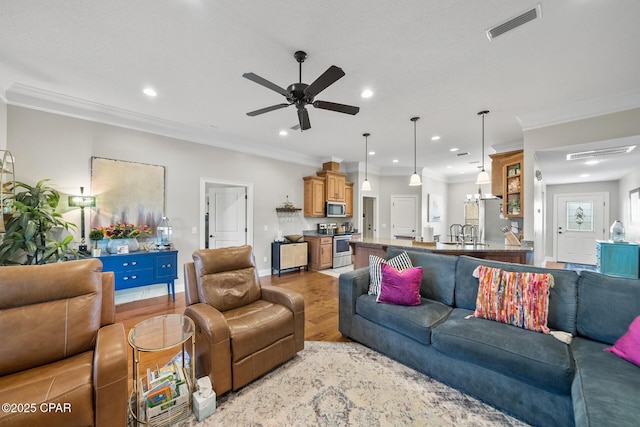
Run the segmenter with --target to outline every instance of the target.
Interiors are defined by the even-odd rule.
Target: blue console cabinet
[[[634,243],[616,243],[604,241],[596,241],[596,255],[598,272],[609,275],[627,278],[638,279],[639,275],[640,258],[639,245]]]
[[[167,283],[167,292],[172,295],[173,301],[175,301],[175,288],[174,281],[178,278],[177,273],[177,257],[178,251],[172,250],[165,251],[145,252],[139,252],[124,254],[108,254],[98,257],[103,264],[103,271],[110,271],[114,272],[115,278],[115,289],[119,290],[161,283]]]

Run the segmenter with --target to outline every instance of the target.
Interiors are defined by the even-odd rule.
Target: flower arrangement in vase
[[[142,237],[149,236],[153,230],[147,225],[135,225],[131,223],[121,222],[117,222],[105,228],[104,229],[104,234],[109,240],[107,247],[107,251],[110,253],[118,253],[118,247],[124,246],[128,246],[128,252],[134,252],[140,249],[137,241],[137,237]],[[122,239],[127,239],[127,241],[123,243]],[[119,242],[113,242],[117,240]]]

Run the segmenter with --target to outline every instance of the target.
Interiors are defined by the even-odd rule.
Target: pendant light
[[[489,175],[485,170],[484,162],[485,160],[484,150],[485,144],[485,134],[484,121],[485,115],[489,113],[489,110],[485,110],[477,113],[477,114],[482,116],[482,166],[481,170],[478,174],[476,182],[477,185],[489,184],[491,183],[491,179]]]
[[[365,178],[363,182],[361,187],[361,191],[365,192],[366,191],[371,191],[371,187],[369,182],[368,179],[368,136],[370,136],[370,133],[364,133],[363,135],[365,138]]]
[[[414,124],[414,172],[410,179],[409,186],[418,186],[422,185],[421,178],[417,171],[417,148],[416,127],[416,123],[419,117],[414,117],[410,119]]]

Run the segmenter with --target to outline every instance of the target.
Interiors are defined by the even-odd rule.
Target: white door
[[[219,188],[210,188],[209,195],[209,248],[217,248],[233,246],[238,246],[246,244],[247,231],[246,226],[246,193],[244,187],[235,187]]]
[[[556,226],[555,240],[556,244],[556,258],[558,262],[567,262],[592,265],[596,265],[596,240],[602,240],[605,236],[605,226],[608,222],[608,193],[589,193],[587,194],[576,194],[556,195],[554,199],[555,205],[555,215],[554,222]]]
[[[363,238],[375,238],[375,198],[371,197],[363,197],[363,219],[362,234]]]
[[[414,238],[417,236],[418,224],[418,199],[416,195],[396,196],[391,196],[391,229],[392,238]]]

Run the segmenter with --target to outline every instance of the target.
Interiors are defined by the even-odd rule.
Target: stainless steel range
[[[352,264],[352,251],[349,242],[353,236],[350,234],[340,234],[338,235],[334,235],[333,242],[333,268],[337,268],[347,266]]]

